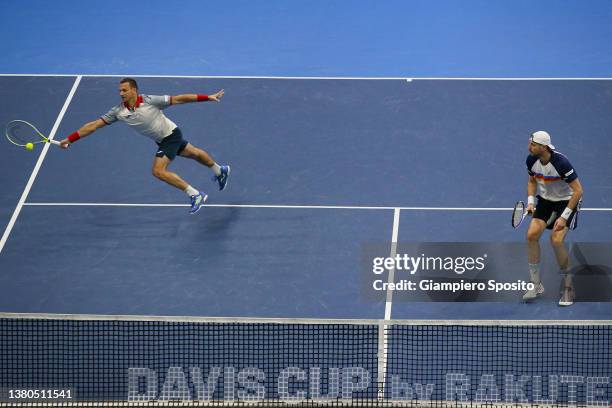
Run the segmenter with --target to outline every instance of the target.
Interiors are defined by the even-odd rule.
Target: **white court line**
[[[412,78],[400,77],[343,77],[323,76],[319,77],[315,76],[215,76],[177,75],[125,74],[93,74],[89,75],[69,74],[0,74],[0,77],[73,77],[80,76],[86,78],[122,78],[126,77],[141,78],[152,78],[203,79],[247,79],[280,80],[372,80],[383,81],[390,80],[403,81]]]
[[[43,149],[33,170],[24,190],[0,241],[0,253],[1,253],[11,232],[31,189],[51,144],[49,143],[44,143]],[[75,93],[81,80],[81,76],[78,76],[75,81],[60,112],[48,137],[51,140],[53,140],[66,111]]]
[[[400,216],[401,210],[400,208],[395,208],[394,213],[392,235],[391,245],[390,258],[395,258],[397,254],[397,249],[399,229]],[[390,320],[391,318],[393,291],[388,289],[387,290],[385,312],[385,320]],[[389,270],[388,283],[394,283],[394,278],[395,266]]]
[[[34,73],[25,74],[15,73],[0,73],[0,77],[75,77],[79,76],[85,78],[120,78],[124,77],[147,78],[174,78],[197,79],[261,79],[284,80],[428,80],[481,81],[579,81],[612,80],[612,77],[360,77],[324,76],[320,77],[314,76],[226,76],[176,75],[131,74],[56,74]]]
[[[512,211],[513,207],[424,207],[378,206],[344,206],[322,205],[286,205],[264,204],[206,204],[202,207],[219,208],[253,208],[286,209],[329,209],[352,210],[392,210],[423,211]],[[84,202],[31,202],[22,204],[26,206],[65,206],[120,207],[189,207],[189,204],[167,203],[106,203]],[[581,211],[612,211],[612,208],[581,208]]]
[[[379,398],[384,398],[384,390],[386,382],[387,361],[388,351],[388,325],[384,323],[391,320],[393,291],[389,289],[389,285],[386,294],[385,310],[384,321],[379,324],[378,349],[378,381],[381,385],[379,392]],[[400,216],[401,210],[395,207],[394,212],[391,243],[390,254],[390,258],[396,258],[397,250]],[[387,282],[389,284],[394,282],[394,277],[395,267],[391,267],[389,271]]]

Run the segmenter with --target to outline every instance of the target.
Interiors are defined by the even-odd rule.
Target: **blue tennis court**
[[[609,180],[605,164],[612,146],[608,135],[612,129],[605,113],[612,105],[612,82],[600,80],[580,81],[399,80],[195,78],[141,78],[140,89],[150,94],[176,94],[202,90],[227,90],[223,103],[169,107],[165,113],[181,127],[186,138],[234,167],[229,190],[218,193],[207,169],[178,157],[171,168],[210,195],[209,206],[196,216],[188,216],[185,195],[153,178],[149,172],[155,145],[121,124],[107,127],[66,151],[50,148],[40,160],[41,150],[29,152],[4,145],[2,223],[8,224],[29,179],[32,183],[0,256],[3,279],[0,307],[4,312],[84,314],[363,319],[384,318],[386,302],[367,299],[361,292],[363,245],[390,242],[397,222],[397,242],[523,242],[526,230],[514,231],[509,224],[510,206],[525,194],[526,174],[524,167],[528,134],[535,128],[547,128],[555,137],[555,144],[573,160],[588,196],[579,228],[569,234],[571,242],[608,242],[610,229]],[[2,77],[2,101],[14,101],[18,91],[30,96],[2,106],[2,121],[30,114],[33,98],[40,107],[31,120],[47,133],[57,124],[57,140],[117,104],[117,77]],[[526,305],[517,297],[516,302],[458,303],[397,301],[390,306],[392,319],[604,319],[610,316],[610,302],[586,302],[561,310],[553,301]],[[526,267],[519,261],[505,271],[509,279],[527,279]],[[364,103],[363,96],[380,92],[384,97]],[[553,258],[544,275],[554,276],[555,266]],[[38,171],[32,172],[37,159],[41,161]]]
[[[118,82],[127,75],[138,80],[140,93],[154,95],[207,94],[226,89],[222,102],[170,106],[163,112],[180,127],[185,139],[232,168],[228,189],[219,192],[209,169],[180,157],[169,168],[210,196],[204,208],[191,217],[188,196],[151,176],[157,145],[120,123],[107,126],[66,150],[39,145],[31,152],[3,141],[0,149],[0,406],[293,406],[582,407],[609,406],[612,399],[612,268],[611,73],[612,4],[608,1],[451,1],[244,1],[122,2],[112,0],[96,5],[70,0],[0,2],[0,123],[24,119],[59,141],[119,103]],[[521,300],[525,289],[507,288],[498,293],[479,288],[492,280],[510,285],[529,282],[524,225],[515,231],[510,222],[512,206],[526,197],[528,138],[536,129],[550,132],[555,146],[573,163],[585,192],[578,225],[566,238],[577,298],[571,307],[558,306],[562,278],[546,232],[542,239],[541,273],[545,292],[531,303]],[[461,286],[457,291],[421,289],[422,283]],[[450,267],[428,269],[430,260],[450,261]]]

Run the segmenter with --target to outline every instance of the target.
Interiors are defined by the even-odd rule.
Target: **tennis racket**
[[[578,218],[580,210],[582,204],[582,200],[579,200],[579,201],[574,211],[575,211],[574,215],[571,222],[569,226],[569,229],[574,230],[577,228],[578,222]]]
[[[60,142],[59,141],[51,140],[45,136],[32,124],[23,120],[12,120],[6,125],[5,134],[6,138],[14,145],[26,148],[27,143],[32,143],[33,145],[41,143],[50,143],[59,146]]]
[[[513,210],[512,217],[512,225],[514,228],[518,228],[522,223],[528,214],[528,212],[526,209],[525,203],[522,201],[518,201],[515,205]]]

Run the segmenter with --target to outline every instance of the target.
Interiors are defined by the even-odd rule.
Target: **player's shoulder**
[[[578,177],[574,168],[566,156],[559,152],[555,151],[554,150],[550,161],[552,165],[563,179],[568,183],[572,182],[574,180]]]
[[[124,108],[124,104],[122,103],[118,103],[120,104],[115,105],[110,108],[110,111],[114,113],[118,113],[120,111]]]
[[[561,166],[567,167],[567,166],[571,167],[571,164],[568,158],[562,153],[555,150],[555,151],[552,152],[550,161],[553,166],[557,167],[558,165]]]
[[[526,164],[528,168],[531,168],[535,163],[538,159],[539,158],[528,153],[526,160]]]

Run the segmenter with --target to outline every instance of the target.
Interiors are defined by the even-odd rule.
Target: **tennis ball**
[[[29,150],[33,150],[34,146],[32,143],[27,143],[25,146],[26,149]]]

